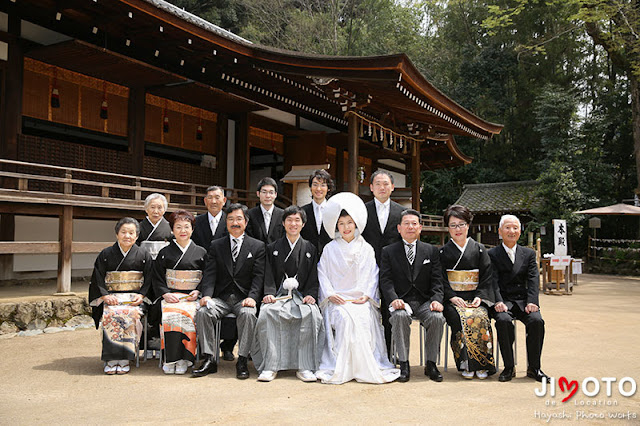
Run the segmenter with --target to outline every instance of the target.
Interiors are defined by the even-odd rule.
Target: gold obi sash
[[[479,283],[479,269],[469,270],[452,270],[448,269],[447,272],[448,279],[451,287],[454,291],[458,292],[467,291],[471,291],[476,290]]]
[[[169,242],[163,241],[141,241],[140,247],[144,249],[149,252],[154,260],[155,260],[160,250],[165,247],[169,245]]]
[[[202,278],[203,274],[201,270],[182,270],[166,269],[166,279],[168,288],[173,290],[184,291],[191,291],[196,289]]]
[[[137,271],[110,271],[106,273],[105,280],[106,287],[109,292],[138,292],[141,288],[143,284],[143,272]]]

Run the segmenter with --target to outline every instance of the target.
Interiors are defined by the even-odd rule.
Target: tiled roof
[[[526,181],[464,185],[463,193],[456,202],[456,204],[464,205],[474,213],[498,213],[503,214],[530,211],[541,203],[541,200],[535,195],[538,184],[535,180]]]

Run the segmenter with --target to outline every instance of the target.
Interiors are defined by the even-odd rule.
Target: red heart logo
[[[570,382],[565,378],[567,377],[562,376],[561,378],[560,376],[558,383],[561,391],[565,393],[565,385],[566,387],[566,391],[570,391],[569,395],[562,400],[562,402],[565,402],[575,395],[578,389],[578,383],[575,379]]]

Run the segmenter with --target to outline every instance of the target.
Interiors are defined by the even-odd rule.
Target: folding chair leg
[[[444,371],[448,371],[448,358],[449,338],[449,326],[446,324],[444,325],[445,329],[445,339],[444,348],[445,352]]]
[[[424,345],[426,341],[426,330],[423,326],[421,321],[420,323],[419,321],[420,344],[420,364],[421,366],[425,364],[424,361]]]
[[[144,329],[144,333],[143,352],[143,362],[147,362],[147,353],[148,333],[148,319],[146,313],[144,316],[144,326],[143,324]]]
[[[514,340],[513,344],[514,348],[514,365],[517,366],[518,364],[517,342],[517,321],[515,320],[513,321],[514,329]]]
[[[499,343],[497,337],[497,330],[496,332],[496,339],[495,346],[496,352],[495,350],[496,355],[495,356],[496,370],[499,370],[500,366],[500,348]]]

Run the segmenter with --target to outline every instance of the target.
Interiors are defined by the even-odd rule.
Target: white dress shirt
[[[323,215],[323,211],[326,205],[326,198],[321,204],[317,204],[314,199],[313,201],[312,199],[312,203],[316,224],[318,234],[320,234],[322,226]]]
[[[390,209],[390,198],[385,203],[381,203],[378,199],[374,198],[378,219],[380,226],[381,231],[383,234],[388,220]]]
[[[263,205],[261,203],[260,207],[264,218],[265,226],[267,233],[269,232],[270,223],[274,209],[274,206],[272,205],[270,210],[265,209]]]
[[[503,243],[502,242],[503,248],[504,248],[512,263],[515,263],[516,250],[517,244],[514,245],[512,249],[508,247]]]
[[[221,218],[222,218],[222,209],[216,216],[212,216],[210,212],[206,213],[208,214],[208,219],[212,235],[215,235],[218,226],[219,226]]]

